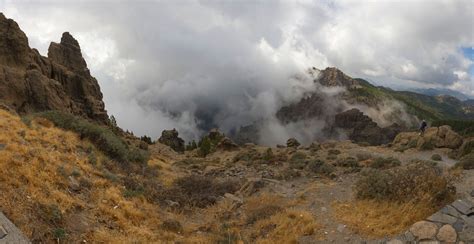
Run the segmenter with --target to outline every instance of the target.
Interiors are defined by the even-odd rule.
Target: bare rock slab
[[[437,225],[431,222],[425,221],[419,221],[411,226],[410,230],[412,234],[416,237],[417,240],[431,240],[435,237],[438,228]]]

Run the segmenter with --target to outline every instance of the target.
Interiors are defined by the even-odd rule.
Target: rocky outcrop
[[[356,88],[360,86],[359,82],[343,73],[342,71],[334,67],[327,67],[327,68],[321,71],[318,78],[314,82],[318,82],[324,86],[332,87],[335,86],[342,86],[348,88]]]
[[[371,118],[365,115],[357,109],[353,109],[337,114],[335,117],[334,125],[335,127],[344,129],[351,140],[358,143],[366,143],[372,145],[378,145],[390,143],[403,128],[396,124],[383,128],[379,127]]]
[[[60,43],[51,43],[48,52],[48,57],[41,56],[37,50],[29,47],[28,40],[15,21],[8,19],[0,12],[0,102],[21,114],[49,110],[57,110],[82,116],[101,123],[106,123],[109,119],[102,100],[102,95],[97,80],[91,76],[81,52],[78,42],[67,31],[63,34]]]
[[[289,138],[286,143],[287,147],[292,148],[297,148],[301,145],[298,141],[297,139],[293,138]]]
[[[240,147],[229,138],[227,137],[223,137],[217,145],[217,148],[221,150],[228,151],[234,150],[239,148]]]
[[[179,134],[177,130],[175,129],[171,129],[173,130],[166,130],[162,131],[162,135],[161,136],[158,140],[159,142],[172,148],[174,151],[182,153],[185,149],[185,144],[183,139],[178,136]]]
[[[428,128],[422,137],[419,132],[403,132],[397,135],[393,142],[394,145],[401,148],[415,148],[422,150],[437,148],[444,148],[457,149],[463,144],[463,140],[461,136],[452,130],[450,126],[444,125],[444,126]]]

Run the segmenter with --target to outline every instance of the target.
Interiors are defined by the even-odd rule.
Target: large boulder
[[[335,116],[334,126],[341,129],[345,130],[351,140],[358,143],[366,143],[370,145],[377,145],[386,144],[392,141],[400,131],[404,128],[396,124],[383,128],[379,127],[372,119],[357,109],[354,108],[340,113]]]
[[[418,132],[403,132],[398,134],[393,141],[393,145],[400,147],[411,148],[415,147],[422,150],[426,149],[439,148],[444,148],[457,149],[463,144],[463,140],[461,136],[452,130],[450,126],[444,125],[444,126],[428,128],[422,137]]]
[[[158,140],[159,142],[172,148],[174,151],[182,153],[185,149],[185,144],[183,139],[178,136],[179,134],[177,130],[175,129],[171,129],[173,130],[166,130],[162,131],[162,135],[161,136]]]
[[[8,19],[0,12],[0,103],[12,108],[17,112],[21,114],[49,110],[55,110],[72,113],[104,124],[108,122],[108,116],[102,99],[102,95],[97,80],[91,76],[81,52],[78,42],[67,31],[63,35],[60,43],[51,43],[48,52],[48,57],[41,56],[38,51],[29,47],[28,39],[15,21]]]

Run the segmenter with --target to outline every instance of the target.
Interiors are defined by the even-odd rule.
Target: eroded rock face
[[[162,135],[161,136],[158,140],[159,142],[172,148],[174,151],[183,153],[185,149],[185,144],[183,139],[178,136],[179,134],[177,130],[175,129],[171,129],[173,130],[166,130],[162,131]]]
[[[21,114],[49,110],[57,110],[78,115],[103,123],[108,122],[108,116],[105,110],[101,92],[97,80],[91,76],[81,52],[78,42],[67,31],[63,35],[60,43],[51,43],[48,52],[48,57],[41,56],[38,51],[29,47],[27,38],[16,22],[6,17],[0,12],[0,102]]]
[[[379,127],[371,118],[365,115],[357,109],[353,109],[340,113],[335,116],[335,127],[345,129],[350,139],[358,143],[367,143],[371,145],[377,145],[386,144],[390,142],[395,138],[397,134],[403,130],[403,127],[396,124],[383,128]]]

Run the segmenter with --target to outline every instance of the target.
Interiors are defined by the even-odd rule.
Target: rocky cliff
[[[105,110],[101,92],[97,80],[91,74],[83,57],[78,43],[71,34],[67,32],[63,33],[60,43],[51,43],[48,52],[48,57],[41,56],[37,50],[29,48],[28,38],[15,21],[6,17],[0,12],[0,103],[12,108],[21,114],[49,110],[58,110],[82,116],[105,124],[109,117]]]

